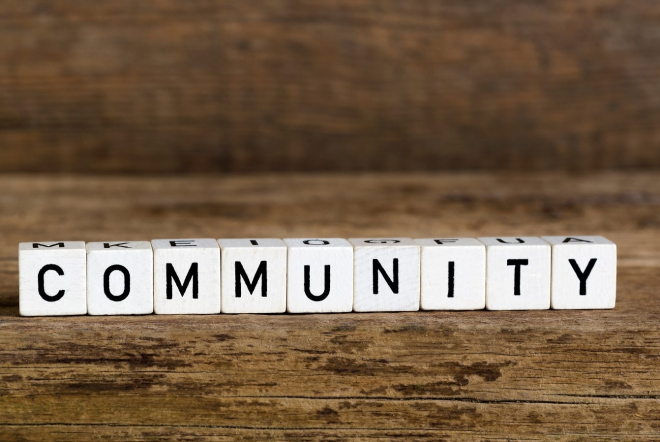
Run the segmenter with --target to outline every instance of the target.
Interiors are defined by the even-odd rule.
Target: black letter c
[[[58,265],[52,264],[48,264],[41,268],[38,274],[38,293],[45,301],[50,302],[55,302],[61,299],[65,295],[65,290],[59,290],[57,294],[53,296],[46,294],[44,286],[44,276],[47,271],[54,271],[60,276],[64,276],[64,271]]]

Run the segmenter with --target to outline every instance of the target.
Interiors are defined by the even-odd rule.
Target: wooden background
[[[554,0],[279,0],[275,1],[169,0],[4,0],[0,2],[0,441],[262,441],[414,440],[419,441],[660,441],[660,8],[658,0]],[[23,318],[18,316],[17,242],[59,240],[147,240],[160,237],[303,237],[552,235],[604,235],[619,245],[617,308],[607,311],[451,312],[321,315],[247,315]]]
[[[110,0],[101,2],[73,0],[3,0],[0,10],[0,171],[111,173],[213,172],[502,169],[506,170],[553,169],[582,171],[606,169],[660,167],[660,3],[655,0],[548,0],[532,1],[510,0],[318,0],[246,1]]]

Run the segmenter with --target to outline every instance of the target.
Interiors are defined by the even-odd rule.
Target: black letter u
[[[304,269],[304,290],[306,295],[310,300],[318,302],[326,299],[330,292],[330,265],[325,265],[324,268],[325,275],[324,278],[324,290],[322,294],[317,296],[312,294],[310,290],[310,266],[305,264]]]

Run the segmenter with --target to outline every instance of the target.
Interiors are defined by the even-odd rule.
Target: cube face
[[[542,238],[552,245],[552,289],[551,308],[556,309],[607,309],[614,308],[616,300],[617,251],[614,243],[601,236],[550,236]]]
[[[159,314],[215,314],[220,313],[221,306],[220,287],[220,252],[217,242],[213,239],[205,238],[201,239],[170,239],[152,240],[152,244],[154,256],[154,313]]]
[[[324,238],[318,239],[294,238],[283,239],[288,248],[287,311],[293,313],[312,313],[351,312],[353,307],[353,247],[347,240],[339,238]]]
[[[41,242],[19,243],[19,308],[21,316],[47,316],[70,315],[83,315],[87,313],[86,281],[86,256],[85,243],[80,241],[61,241],[57,242]]]
[[[217,243],[221,246],[223,279],[222,284],[222,313],[282,313],[286,311],[287,295],[286,291],[287,269],[287,247],[281,239],[271,238],[247,239],[219,239]]]
[[[429,238],[415,240],[421,247],[421,310],[473,310],[485,308],[486,266],[486,248],[482,243],[473,238]]]
[[[415,311],[420,309],[420,246],[409,238],[391,238],[387,239],[365,238],[352,238],[348,240],[354,247],[354,311],[359,312],[394,311]]]
[[[548,243],[537,237],[488,237],[477,239],[486,245],[487,255],[486,309],[491,310],[525,310],[550,309],[551,259],[551,249]]]
[[[149,314],[153,313],[154,294],[153,287],[154,276],[153,269],[153,253],[151,245],[148,241],[129,242],[117,241],[110,242],[92,242],[87,244],[87,310],[90,315],[116,315]]]

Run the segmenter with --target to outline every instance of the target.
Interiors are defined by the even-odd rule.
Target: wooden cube
[[[536,237],[486,237],[478,239],[487,246],[487,259],[486,306],[487,310],[522,310],[549,309],[550,305],[551,263],[551,249],[549,244],[540,238]]]
[[[89,315],[118,315],[149,314],[153,313],[154,294],[153,285],[154,276],[153,267],[153,254],[151,243],[147,241],[130,242],[115,241],[111,242],[95,242],[87,243],[87,307]]]
[[[345,239],[335,238],[308,239],[304,238],[288,238],[283,240],[288,248],[287,305],[287,311],[293,313],[315,313],[348,312],[352,311],[353,305],[353,246]]]
[[[350,238],[350,242],[354,247],[354,311],[359,312],[394,311],[412,311],[419,310],[420,304],[420,246],[409,238]]]
[[[220,293],[220,252],[217,242],[213,239],[161,239],[152,241],[154,257],[154,313],[159,314],[215,314],[220,313],[221,304]]]
[[[552,287],[551,308],[556,309],[610,309],[615,307],[616,297],[617,250],[614,243],[601,236],[547,236],[542,238],[550,243],[552,248]]]
[[[486,266],[486,250],[484,245],[474,238],[429,238],[415,240],[421,247],[421,310],[473,310],[485,308]]]
[[[287,248],[282,239],[270,238],[259,239],[218,239],[222,254],[222,313],[282,313],[286,311]]]
[[[87,313],[86,280],[86,256],[85,243],[80,241],[60,241],[58,242],[27,242],[19,244],[19,312],[23,316],[83,315]]]

